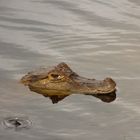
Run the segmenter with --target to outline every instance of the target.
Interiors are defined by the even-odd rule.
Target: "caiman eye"
[[[60,76],[57,74],[51,74],[52,77],[56,79]]]
[[[51,74],[51,77],[54,79],[62,79],[64,77],[57,74]]]

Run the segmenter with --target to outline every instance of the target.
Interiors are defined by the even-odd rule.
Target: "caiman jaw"
[[[100,86],[96,88],[95,93],[100,94],[110,93],[116,91],[116,84],[111,78],[107,78],[102,81],[101,82],[101,86],[99,85]]]
[[[116,91],[116,84],[111,78],[107,78],[101,81],[97,80],[93,80],[92,78],[92,80],[80,77],[80,79],[79,77],[77,81],[76,79],[77,85],[78,86],[74,89],[78,91],[77,92],[85,93],[98,94],[104,94],[111,93],[115,91]]]

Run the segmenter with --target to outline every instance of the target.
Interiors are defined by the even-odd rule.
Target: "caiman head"
[[[40,93],[38,92],[49,94],[65,94],[67,95],[72,93],[91,94],[107,94],[115,91],[116,89],[116,83],[110,78],[106,78],[103,80],[88,79],[80,76],[71,70],[69,66],[68,65],[64,63],[61,63],[59,64],[49,71],[46,69],[45,68],[38,71],[30,72],[21,79],[21,82],[29,87],[30,89],[31,90]]]

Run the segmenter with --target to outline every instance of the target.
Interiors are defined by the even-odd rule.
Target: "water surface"
[[[139,75],[140,67],[140,2],[136,0],[110,0],[106,1],[102,0],[78,0],[74,1],[64,0],[0,0],[0,115],[1,122],[6,117],[17,115],[24,115],[29,117],[33,124],[31,129],[19,131],[7,130],[0,126],[0,138],[3,140],[47,140],[94,140],[135,140],[140,139],[140,92],[140,73]],[[75,71],[79,74],[91,78],[102,79],[106,77],[112,77],[116,81],[118,86],[117,99],[111,103],[105,103],[91,96],[75,95],[70,96],[57,104],[53,105],[50,100],[30,91],[18,82],[23,75],[29,71],[43,66],[47,67],[57,64],[62,61],[67,63]]]

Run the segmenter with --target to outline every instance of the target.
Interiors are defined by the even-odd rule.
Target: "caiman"
[[[52,95],[51,98],[54,97],[59,96],[61,99],[73,93],[77,93],[81,94],[92,95],[98,98],[98,95],[107,95],[116,91],[116,84],[114,80],[110,78],[106,78],[103,80],[90,79],[80,76],[71,69],[66,63],[63,62],[61,63],[49,70],[45,68],[39,69],[38,71],[34,71],[30,72],[26,75],[22,77],[21,82],[25,85],[29,87],[31,91],[32,91],[43,94],[43,95],[48,97],[48,96]]]

